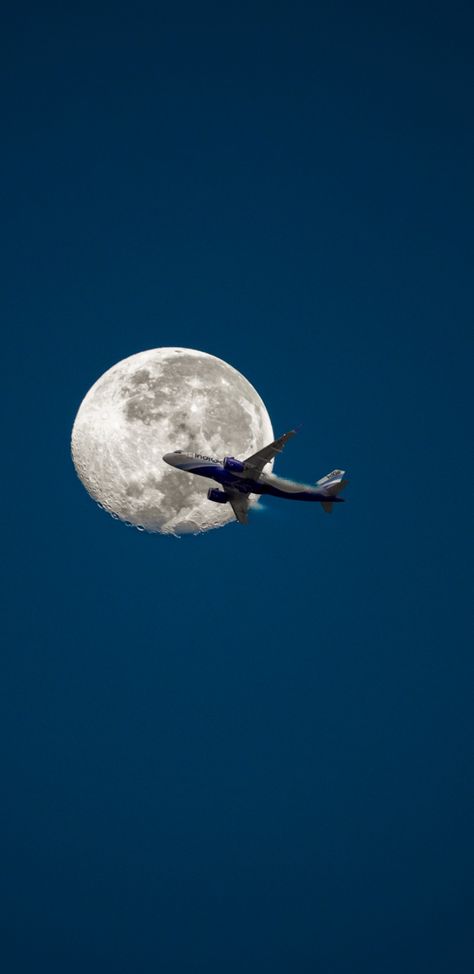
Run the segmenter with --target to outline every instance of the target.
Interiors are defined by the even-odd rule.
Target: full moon
[[[113,516],[142,530],[177,535],[203,532],[235,520],[230,505],[215,504],[207,499],[207,491],[214,483],[171,467],[162,460],[163,455],[174,450],[220,457],[229,455],[244,459],[274,440],[272,425],[264,403],[254,388],[236,369],[213,355],[187,348],[156,348],[133,355],[117,363],[98,379],[82,401],[73,426],[71,449],[76,472],[91,497]]]

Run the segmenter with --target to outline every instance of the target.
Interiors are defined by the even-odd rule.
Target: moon
[[[204,532],[235,520],[230,505],[217,505],[206,498],[211,481],[172,468],[161,459],[163,455],[174,450],[223,457],[227,455],[245,458],[274,440],[271,421],[264,403],[252,385],[236,369],[217,357],[194,349],[163,347],[140,352],[118,362],[98,379],[83,399],[73,425],[71,447],[76,472],[91,497],[113,516],[142,530],[174,535]]]

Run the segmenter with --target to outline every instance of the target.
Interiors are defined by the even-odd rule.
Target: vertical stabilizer
[[[343,479],[345,471],[341,470],[335,470],[324,477],[317,481],[316,486],[321,489],[321,494],[328,499],[322,499],[321,504],[325,513],[331,513],[334,501],[340,499],[336,496],[343,490],[347,483],[347,480]]]

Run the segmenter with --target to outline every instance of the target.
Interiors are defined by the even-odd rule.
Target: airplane
[[[199,454],[187,454],[179,450],[164,455],[163,460],[168,464],[178,469],[216,481],[224,489],[210,488],[207,496],[210,501],[223,504],[230,503],[237,521],[245,525],[248,521],[248,512],[251,494],[270,495],[286,499],[320,503],[325,513],[330,513],[334,504],[344,501],[338,495],[348,482],[343,479],[345,471],[335,470],[318,480],[315,486],[300,484],[278,477],[272,473],[264,473],[264,467],[280,453],[288,440],[295,435],[296,430],[291,430],[243,461],[230,456],[221,459]]]

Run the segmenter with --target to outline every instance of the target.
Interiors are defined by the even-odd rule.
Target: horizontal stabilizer
[[[331,501],[322,501],[321,503],[323,510],[327,513],[331,513],[333,508],[333,502]]]

